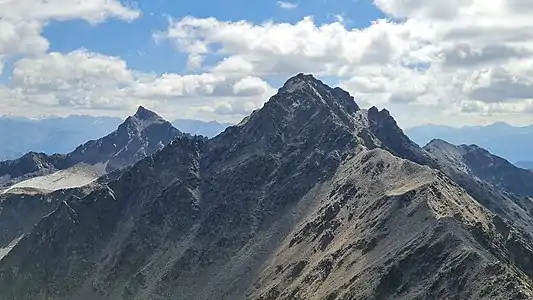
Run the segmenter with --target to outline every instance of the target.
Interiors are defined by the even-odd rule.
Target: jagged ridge
[[[435,139],[423,148],[439,160],[451,164],[455,164],[458,169],[462,170],[468,174],[502,189],[515,194],[520,195],[533,197],[533,174],[525,170],[518,168],[503,158],[493,155],[486,150],[475,145],[462,145],[456,146],[441,140]]]

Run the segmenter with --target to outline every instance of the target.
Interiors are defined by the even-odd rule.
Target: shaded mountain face
[[[331,88],[309,75],[299,74],[289,80],[263,108],[211,140],[186,136],[177,139],[152,156],[146,157],[112,181],[81,199],[67,196],[58,208],[39,222],[30,233],[15,242],[0,263],[0,299],[262,299],[530,299],[533,295],[532,241],[529,234],[513,223],[491,212],[447,175],[438,170],[438,162],[406,137],[386,110],[361,110],[348,93],[338,88]]]
[[[27,192],[23,194],[15,193],[0,194],[0,249],[8,249],[10,244],[14,243],[24,235],[30,232],[39,220],[56,209],[62,201],[70,197],[75,197],[82,198],[91,192],[96,187],[92,186],[55,191],[51,193]],[[0,261],[3,256],[0,252]]]
[[[156,114],[140,106],[135,115],[129,117],[119,126],[117,130],[106,136],[97,140],[90,141],[77,147],[74,151],[64,155],[62,154],[48,155],[41,153],[31,152],[16,160],[0,162],[0,186],[11,182],[51,173],[70,168],[78,164],[96,165],[101,164],[107,173],[130,165],[162,148],[172,140],[181,135],[181,132],[176,129],[169,123]]]
[[[440,161],[449,164],[471,176],[478,178],[491,184],[500,189],[514,194],[533,197],[533,173],[515,166],[503,158],[493,155],[486,150],[475,145],[464,145],[456,146],[442,140],[433,140],[423,148],[430,153]]]
[[[117,130],[105,137],[98,140],[88,142],[80,146],[66,156],[71,165],[82,162],[90,164],[106,163],[106,171],[112,171],[130,165],[162,148],[171,141],[183,133],[176,129],[168,122],[155,113],[140,106],[135,115],[129,117],[119,126]]]

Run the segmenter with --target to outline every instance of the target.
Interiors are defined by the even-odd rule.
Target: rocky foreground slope
[[[507,208],[514,203],[504,190],[492,198],[493,184],[473,178],[455,181],[457,170],[420,148],[406,137],[386,110],[361,110],[348,93],[338,88],[331,88],[311,76],[300,74],[289,80],[263,108],[211,140],[195,137],[181,137],[155,154],[140,161],[118,178],[81,199],[66,197],[59,208],[41,220],[31,232],[22,238],[0,262],[0,299],[233,299],[327,299],[531,299],[533,295],[533,242],[525,224],[531,219],[524,209],[518,223],[511,215],[486,205],[503,200]]]

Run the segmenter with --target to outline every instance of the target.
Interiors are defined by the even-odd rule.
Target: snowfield
[[[71,168],[53,173],[48,175],[32,178],[18,183],[4,190],[1,194],[10,193],[14,194],[19,193],[23,193],[29,190],[38,191],[42,193],[50,193],[58,190],[81,187],[89,184],[93,182],[103,175],[105,174],[105,164],[92,165],[80,164]]]

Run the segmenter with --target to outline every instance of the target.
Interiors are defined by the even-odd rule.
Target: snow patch
[[[4,248],[0,248],[0,261],[13,249],[24,236],[24,234],[19,237],[13,240],[8,246]]]
[[[84,164],[80,164],[71,168],[53,173],[48,175],[32,178],[18,183],[8,188],[2,192],[2,194],[9,193],[22,193],[26,190],[37,190],[41,192],[48,193],[64,189],[81,187],[89,184],[95,181],[100,177],[105,174],[105,164],[90,165]]]
[[[107,190],[108,190],[108,194],[113,198],[113,200],[117,201],[116,196],[113,190],[108,186],[106,186]]]

